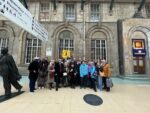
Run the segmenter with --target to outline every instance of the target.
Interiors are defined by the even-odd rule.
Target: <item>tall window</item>
[[[28,38],[27,36],[26,40],[26,44],[25,49],[26,49],[25,52],[25,63],[27,64],[31,62],[34,58],[35,57],[40,57],[41,55],[41,49],[42,43],[39,39],[35,38]]]
[[[40,21],[49,21],[49,3],[44,2],[46,3],[41,3],[40,6],[40,12],[39,17]]]
[[[95,60],[106,59],[107,61],[107,51],[106,40],[91,40],[91,60]]]
[[[100,13],[99,8],[99,4],[91,4],[91,20],[94,21],[99,21],[100,17],[99,11]]]
[[[73,4],[66,4],[65,7],[65,20],[71,21],[75,21],[75,5]]]
[[[150,15],[150,5],[146,5],[145,7],[146,11],[146,14],[149,19]]]
[[[74,43],[73,36],[72,32],[71,32],[67,30],[66,30],[62,32],[61,33],[59,37],[60,38],[59,47],[59,56],[61,59],[62,55],[62,51],[65,50],[70,50],[72,55],[73,55],[74,47]]]
[[[2,48],[7,47],[8,47],[8,44],[9,40],[7,31],[3,30],[0,30],[0,52]],[[0,54],[1,56],[1,51]]]

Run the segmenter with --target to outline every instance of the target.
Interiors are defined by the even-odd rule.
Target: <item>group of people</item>
[[[55,60],[48,61],[47,57],[41,60],[39,57],[35,57],[33,61],[30,63],[28,68],[29,72],[29,84],[30,92],[34,92],[36,84],[37,81],[37,84],[38,88],[43,88],[48,87],[50,90],[55,87],[55,88],[57,92],[60,87],[68,87],[75,88],[76,86],[80,86],[81,89],[84,88],[88,87],[93,89],[95,91],[105,89],[106,91],[110,91],[110,87],[107,84],[107,78],[109,78],[111,74],[110,71],[110,65],[104,59],[99,62],[86,61],[67,59],[68,60],[62,59],[61,59],[54,61]]]
[[[35,89],[36,91],[36,81],[37,83],[38,88],[43,88],[47,87],[51,90],[54,86],[57,92],[59,87],[69,87],[74,88],[79,85],[81,89],[84,88],[89,87],[93,89],[94,91],[105,89],[106,91],[110,91],[110,86],[107,85],[107,80],[110,76],[111,75],[110,70],[110,65],[104,59],[99,62],[86,61],[76,60],[69,59],[65,60],[60,59],[56,61],[52,60],[50,61],[49,62],[47,58],[42,59],[42,61],[39,57],[35,57],[33,61],[29,64],[28,68],[29,72],[29,86],[30,92],[34,92]],[[15,62],[13,58],[9,53],[8,55],[8,48],[4,48],[1,50],[0,61],[0,75],[2,76],[3,80],[3,84],[6,98],[11,97],[11,84],[19,91],[17,92],[21,92],[22,86],[17,82],[21,79],[21,75],[20,75],[17,67]]]

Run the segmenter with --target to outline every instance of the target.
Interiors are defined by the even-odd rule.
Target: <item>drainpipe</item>
[[[141,11],[146,1],[147,0],[142,0],[139,6],[137,11],[133,16],[133,18],[145,18],[142,16],[142,12]]]
[[[140,12],[142,8],[146,1],[147,0],[142,0],[139,7],[138,8],[138,12]]]
[[[85,29],[86,31],[85,24],[85,15],[86,17],[85,13],[86,15],[85,11],[85,7],[84,6],[83,13],[83,33],[84,45],[84,55],[83,59],[85,60],[86,50],[86,43],[85,40],[86,42],[85,35]]]
[[[56,10],[56,0],[53,1],[54,10]]]
[[[19,0],[24,6],[27,10],[28,8],[28,6],[26,0]]]

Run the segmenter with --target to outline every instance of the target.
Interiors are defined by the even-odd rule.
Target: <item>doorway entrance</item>
[[[144,57],[133,57],[133,63],[134,73],[141,74],[145,74],[145,61]]]

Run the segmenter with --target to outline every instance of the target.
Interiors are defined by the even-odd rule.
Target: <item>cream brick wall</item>
[[[132,17],[134,14],[136,10],[139,5],[140,4],[126,3],[115,3],[113,7],[113,10],[112,15],[110,15],[109,10],[110,3],[101,3],[100,6],[100,17],[102,20],[102,22],[117,22],[118,19],[121,19],[132,18]],[[57,6],[57,10],[55,13],[53,10],[53,3],[49,2],[50,6],[50,10],[49,11],[50,17],[49,21],[51,21],[62,22],[64,19],[64,3],[58,3]],[[36,2],[30,2],[30,4],[28,4],[29,8],[29,10],[33,16],[35,16],[36,19],[39,19],[39,15],[40,3],[38,2],[34,3]],[[77,22],[83,22],[83,14],[81,14],[81,5],[80,3],[76,3],[76,15],[77,19],[76,17]],[[85,7],[85,12],[86,22],[90,22],[90,4],[87,4],[83,7]],[[143,16],[146,16],[145,8],[143,8],[142,11]],[[5,18],[1,16],[0,15],[0,20],[6,20],[6,18]]]
[[[109,10],[109,6],[110,4],[105,3],[103,4],[102,5],[102,18],[103,16],[102,21],[105,22],[117,22],[118,19],[121,19],[132,18],[133,14],[134,16],[135,10],[134,5],[132,4],[126,4],[128,3],[124,4],[119,3],[121,4],[115,4],[113,8],[112,16],[110,15]]]
[[[53,10],[53,5],[52,2],[50,6],[51,6],[50,10],[51,9],[50,15],[52,15],[50,17],[51,21],[57,21],[58,22],[63,21],[64,17],[63,18],[64,6],[63,4],[57,4],[57,11],[55,13]]]
[[[36,2],[32,3],[32,2],[28,5],[30,13],[38,20],[39,18],[39,8],[40,10],[39,6],[39,2],[34,3]]]

